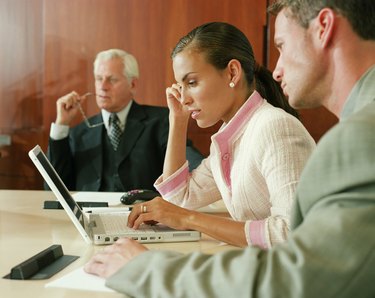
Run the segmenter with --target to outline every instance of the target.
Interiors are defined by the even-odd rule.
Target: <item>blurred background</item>
[[[181,37],[197,26],[209,21],[221,21],[228,22],[236,26],[246,34],[253,46],[257,61],[273,71],[278,55],[273,43],[273,18],[268,16],[266,10],[269,1],[263,0],[8,0],[0,0],[0,189],[42,189],[42,179],[27,155],[28,151],[38,143],[46,151],[51,122],[56,119],[56,99],[75,89],[79,94],[94,90],[93,69],[92,64],[97,52],[111,48],[120,48],[130,52],[137,58],[140,69],[140,79],[136,101],[143,104],[166,106],[165,95],[165,88],[174,81],[170,57],[170,52]],[[316,141],[331,127],[337,122],[337,118],[323,108],[300,112],[303,123]],[[209,151],[210,136],[219,128],[220,124],[208,129],[199,129],[192,120],[189,126],[189,136],[205,156]],[[84,109],[89,116],[98,112],[94,100],[85,104]],[[77,123],[83,119],[77,118]]]

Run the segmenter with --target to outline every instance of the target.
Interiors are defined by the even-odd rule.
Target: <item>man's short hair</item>
[[[123,73],[125,74],[123,75],[129,79],[136,78],[140,77],[139,76],[139,72],[138,65],[137,61],[134,56],[121,49],[107,49],[109,50],[102,51],[98,53],[94,62],[94,74],[96,73],[100,62],[118,58],[122,60],[123,61],[124,69]]]
[[[287,16],[295,18],[300,25],[304,28],[308,28],[310,21],[316,17],[323,8],[330,8],[347,19],[356,33],[362,38],[366,40],[375,40],[375,0],[275,0],[273,4],[271,4],[267,11],[276,16],[283,8],[287,9]]]

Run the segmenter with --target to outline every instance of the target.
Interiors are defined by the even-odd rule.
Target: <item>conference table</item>
[[[59,209],[53,210],[43,208],[45,201],[56,199],[52,191],[28,190],[0,190],[0,289],[1,297],[36,297],[41,298],[48,297],[78,297],[82,298],[89,297],[124,297],[124,295],[114,292],[99,292],[90,290],[74,289],[59,287],[45,287],[45,285],[70,273],[85,264],[95,252],[102,250],[103,246],[90,245],[85,242],[64,211]],[[2,278],[8,274],[12,268],[54,244],[61,245],[65,255],[80,256],[76,260],[49,279],[35,280],[16,280]],[[150,249],[158,249],[172,250],[184,253],[199,251],[208,254],[238,248],[222,243],[203,234],[201,240],[192,242],[159,243],[145,244]],[[92,200],[97,199],[93,195]]]

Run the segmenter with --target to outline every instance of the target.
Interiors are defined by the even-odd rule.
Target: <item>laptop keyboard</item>
[[[100,217],[104,227],[106,233],[116,234],[117,233],[131,233],[136,234],[153,232],[154,230],[150,225],[146,225],[144,224],[139,227],[139,229],[135,230],[127,226],[128,218],[125,214],[121,213],[118,214],[114,213],[115,214],[105,215],[101,215]]]

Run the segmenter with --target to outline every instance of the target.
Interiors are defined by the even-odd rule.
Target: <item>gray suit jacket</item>
[[[303,172],[297,192],[294,211],[292,218],[292,230],[287,241],[267,251],[254,247],[215,254],[214,256],[197,253],[183,255],[173,252],[151,251],[142,254],[131,261],[106,282],[109,287],[132,296],[143,297],[283,297],[291,298],[328,297],[350,298],[375,297],[375,103],[370,103],[365,108],[342,121],[322,138]],[[367,85],[370,102],[375,96],[375,83]]]

